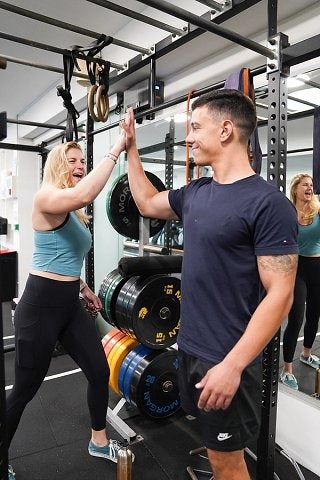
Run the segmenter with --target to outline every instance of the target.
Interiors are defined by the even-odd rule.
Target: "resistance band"
[[[224,89],[234,89],[242,91],[246,95],[250,97],[255,105],[255,95],[252,76],[251,71],[247,68],[243,68],[239,71],[235,72],[228,76],[225,82]],[[253,133],[250,137],[248,147],[248,155],[251,165],[253,169],[256,173],[260,174],[261,170],[262,157],[262,153],[259,141],[258,133],[258,129],[256,125]]]

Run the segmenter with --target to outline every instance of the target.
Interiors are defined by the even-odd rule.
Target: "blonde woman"
[[[91,421],[91,438],[88,449],[91,455],[102,457],[117,462],[118,443],[107,439],[105,428],[108,397],[109,369],[102,346],[93,321],[80,302],[79,297],[80,291],[90,309],[97,311],[102,308],[100,299],[80,278],[83,261],[91,245],[91,236],[88,226],[88,217],[82,209],[94,201],[107,182],[123,148],[123,135],[95,168],[86,176],[86,161],[80,146],[74,142],[70,142],[56,146],[49,154],[45,165],[42,186],[35,196],[33,205],[32,222],[34,233],[34,249],[31,270],[22,296],[15,311],[15,336],[16,348],[15,371],[15,383],[7,401],[7,429],[9,446],[17,428],[24,409],[37,392],[48,370],[55,344],[58,340],[83,371],[88,379],[88,393],[87,398]],[[9,480],[13,480],[15,476],[10,465],[9,470]]]
[[[290,186],[290,197],[297,211],[299,227],[298,237],[299,253],[298,267],[295,285],[293,304],[288,316],[288,323],[283,336],[283,346],[284,368],[280,376],[282,383],[294,389],[298,390],[298,382],[293,373],[292,363],[299,333],[305,316],[303,348],[300,357],[300,361],[313,368],[318,368],[320,364],[319,358],[312,354],[312,348],[318,328],[320,312],[320,219],[319,211],[320,205],[313,189],[313,181],[310,175],[302,173],[294,176]]]

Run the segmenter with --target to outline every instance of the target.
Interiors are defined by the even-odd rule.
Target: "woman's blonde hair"
[[[302,179],[307,178],[311,179],[312,182],[313,180],[310,174],[305,173],[296,174],[291,180],[290,185],[290,198],[293,204],[296,206],[296,193],[297,187],[302,180]],[[311,222],[314,217],[319,213],[320,204],[315,194],[313,194],[310,202],[308,202],[307,208],[305,212],[304,211],[305,216],[305,220]]]
[[[73,148],[79,150],[82,154],[82,150],[78,142],[70,141],[56,146],[49,152],[43,171],[43,185],[49,184],[61,189],[74,187],[73,186],[72,176],[68,167],[67,152]],[[75,212],[80,220],[86,224],[88,224],[90,218],[81,208]]]

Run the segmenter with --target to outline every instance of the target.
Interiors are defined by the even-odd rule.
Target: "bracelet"
[[[107,157],[111,159],[115,164],[117,164],[118,156],[117,156],[114,154],[110,152],[106,154],[105,157]]]
[[[88,285],[84,282],[82,282],[80,286],[80,292],[82,292]]]

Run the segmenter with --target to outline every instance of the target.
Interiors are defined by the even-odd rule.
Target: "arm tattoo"
[[[296,253],[291,255],[285,255],[263,256],[258,256],[257,261],[260,268],[265,271],[270,271],[282,273],[289,274],[296,270],[298,257]]]

